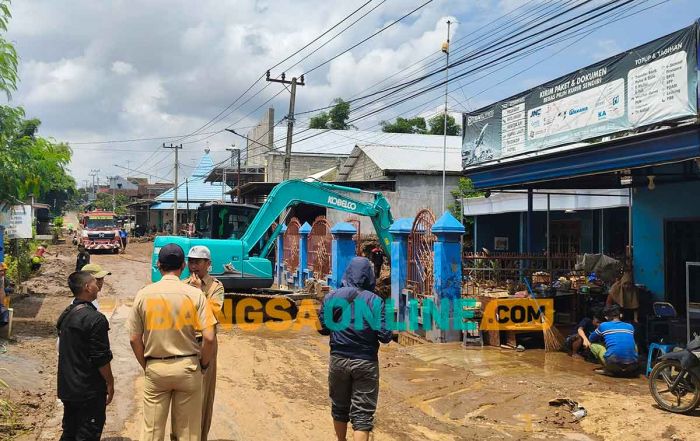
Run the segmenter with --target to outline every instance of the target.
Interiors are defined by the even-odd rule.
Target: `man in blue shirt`
[[[604,308],[603,313],[607,321],[600,324],[596,330],[590,334],[589,339],[591,343],[590,350],[603,365],[606,372],[615,375],[628,374],[636,371],[638,367],[638,357],[637,350],[634,338],[634,328],[631,324],[620,321],[621,311],[619,305],[611,305]]]

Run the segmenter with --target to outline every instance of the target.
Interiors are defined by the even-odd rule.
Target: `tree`
[[[425,118],[421,117],[416,117],[409,119],[398,117],[394,123],[383,121],[380,123],[382,127],[382,132],[393,133],[403,133],[426,134],[427,130]]]
[[[430,119],[429,122],[430,129],[429,130],[429,134],[436,135],[444,135],[444,126],[445,120],[444,115],[437,115]],[[461,128],[456,122],[454,117],[448,114],[447,121],[447,135],[453,136],[457,136],[461,134]]]
[[[75,181],[67,172],[67,167],[71,159],[72,152],[68,145],[63,143],[56,143],[52,140],[36,136],[41,122],[37,119],[25,119],[25,113],[23,109],[6,106],[0,106],[0,200],[7,201],[25,200],[29,194],[33,194],[37,199],[52,203],[44,198],[51,192],[71,192],[75,190]]]
[[[321,112],[320,114],[315,116],[311,118],[309,124],[309,128],[314,129],[328,129],[329,116],[327,112]]]
[[[16,90],[18,79],[17,71],[18,65],[18,58],[17,53],[13,45],[5,39],[3,35],[0,35],[0,91],[4,92],[9,101],[12,92]],[[0,32],[6,32],[8,23],[11,17],[11,13],[9,8],[10,0],[0,0]]]
[[[468,178],[464,177],[460,177],[457,189],[450,191],[455,201],[447,207],[453,215],[459,220],[462,216],[461,200],[465,198],[472,198],[484,196],[483,192],[475,190],[472,181]],[[472,223],[472,219],[467,219],[464,223],[468,226]]]
[[[95,209],[107,211],[112,211],[113,207],[113,203],[112,192],[107,193],[98,193],[94,202],[92,203]],[[114,203],[115,213],[118,215],[122,215],[128,213],[127,204],[130,202],[129,197],[122,193],[115,193],[114,198]]]
[[[348,123],[350,115],[350,103],[346,102],[341,98],[337,98],[333,101],[335,105],[331,108],[329,112],[322,112],[310,119],[309,128],[316,129],[348,130],[355,127]]]

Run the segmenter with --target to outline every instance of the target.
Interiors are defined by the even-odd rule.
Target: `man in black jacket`
[[[57,325],[60,337],[59,346],[58,379],[57,386],[58,396],[63,402],[64,410],[61,441],[96,441],[100,439],[105,422],[106,406],[111,402],[114,392],[114,382],[110,364],[112,357],[108,336],[109,325],[105,316],[96,310],[91,302],[95,300],[99,289],[95,279],[89,272],[73,272],[69,277],[68,284],[75,297],[74,301],[59,317]]]
[[[329,393],[332,403],[331,413],[334,421],[334,428],[338,440],[346,440],[347,422],[352,422],[354,432],[353,437],[354,441],[367,441],[374,424],[374,414],[376,410],[379,390],[379,374],[378,353],[379,343],[389,343],[392,338],[392,332],[386,329],[385,311],[382,299],[372,292],[375,287],[375,278],[370,261],[363,257],[354,257],[343,275],[343,287],[327,295],[320,310],[319,317],[322,326],[321,333],[330,336]],[[355,316],[362,317],[356,322]],[[365,320],[371,316],[372,320]]]

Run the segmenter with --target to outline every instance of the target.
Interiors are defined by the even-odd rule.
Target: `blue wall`
[[[646,188],[637,188],[634,193],[633,200],[633,260],[635,283],[644,284],[653,294],[656,300],[663,300],[665,295],[664,264],[664,220],[700,217],[700,182],[687,182],[674,184],[658,185],[652,192]]]
[[[509,252],[520,252],[520,213],[504,213],[500,214],[478,216],[476,248],[480,252],[484,247],[494,252],[494,237],[509,237]],[[599,236],[600,210],[589,210],[572,213],[566,213],[562,211],[554,211],[550,213],[550,221],[565,220],[581,220],[581,253],[599,253]],[[539,253],[544,252],[546,248],[546,223],[547,217],[546,212],[534,212],[532,222],[533,226],[532,247],[532,252]],[[606,223],[610,222],[613,216],[606,214]],[[526,213],[523,213],[523,222],[526,222]],[[606,249],[609,249],[608,242],[606,233]],[[523,241],[523,252],[525,252],[525,241]],[[625,211],[622,217],[626,217],[626,209],[621,209]],[[609,214],[612,210],[606,210]]]

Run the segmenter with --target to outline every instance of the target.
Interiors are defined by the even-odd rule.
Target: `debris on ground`
[[[583,418],[587,415],[587,410],[577,402],[567,398],[557,398],[549,401],[549,405],[558,407],[562,406],[566,406],[573,417],[575,421],[577,421]]]

